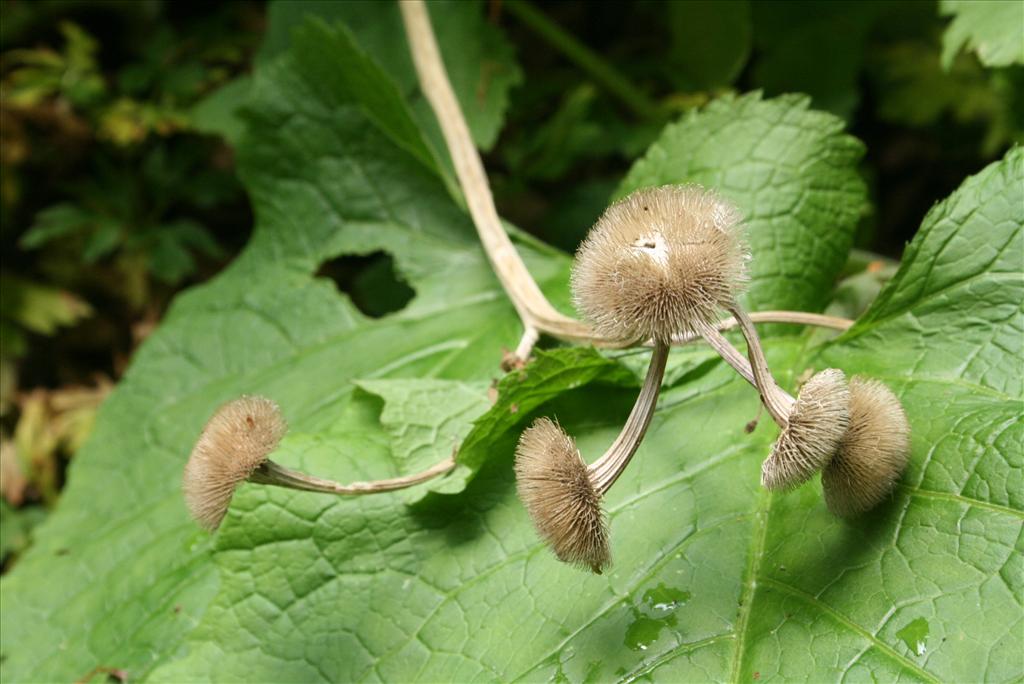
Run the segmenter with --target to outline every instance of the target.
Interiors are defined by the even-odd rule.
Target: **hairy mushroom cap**
[[[838,451],[822,473],[822,484],[827,506],[836,516],[849,517],[866,511],[877,505],[891,492],[907,464],[910,450],[910,425],[900,402],[890,389],[880,382],[855,376],[850,383],[851,403],[849,428],[840,443]]]
[[[600,506],[601,500],[591,481],[586,464],[582,459],[573,439],[549,418],[539,418],[521,435],[516,452],[515,468],[518,494],[526,507],[540,535],[560,560],[589,567],[599,575],[610,561],[608,535],[604,516]]]
[[[830,462],[850,424],[851,396],[844,373],[837,369],[826,369],[813,376],[802,388],[790,413],[786,426],[773,446],[771,453],[762,465],[762,485],[771,490],[783,490],[795,487],[806,481]]]
[[[287,428],[278,406],[267,398],[256,396],[242,396],[223,405],[211,416],[192,451],[184,470],[183,487],[186,504],[193,518],[202,526],[212,532],[218,527],[226,512],[236,486],[249,477],[278,445]]]
[[[580,312],[600,334],[617,340],[634,341],[652,338],[668,342],[674,334],[693,331],[697,322],[713,323],[720,309],[731,302],[746,279],[748,251],[739,234],[740,215],[736,209],[714,193],[694,184],[641,189],[610,206],[596,223],[577,252],[571,279],[574,301]]]

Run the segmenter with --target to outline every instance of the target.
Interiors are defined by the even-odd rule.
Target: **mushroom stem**
[[[740,375],[749,383],[760,390],[760,386],[751,363],[715,326],[706,325],[699,331],[702,338]],[[769,373],[767,382],[773,387],[772,393],[786,420],[797,400],[777,384]],[[785,422],[779,423],[775,413],[769,410],[773,418],[781,427],[785,427]],[[768,402],[763,401],[766,407]]]
[[[534,346],[539,338],[539,332],[534,326],[527,326],[524,331],[523,335],[514,353],[517,358],[523,360],[528,359]]]
[[[754,324],[746,312],[738,304],[734,303],[728,309],[739,324],[740,329],[747,343],[749,357],[756,385],[761,395],[763,403],[771,416],[780,427],[785,427],[788,423],[789,415],[795,403],[792,397],[783,391],[776,383],[770,371]]]
[[[305,491],[328,493],[335,493],[339,485],[335,482],[313,476],[282,466],[271,460],[267,460],[254,470],[247,481],[257,484],[269,485]]]
[[[410,487],[451,471],[455,467],[454,457],[449,457],[421,472],[395,478],[371,481],[363,481],[346,484],[316,477],[282,466],[268,459],[249,476],[248,481],[255,483],[306,491],[344,495],[364,495],[398,490]]]
[[[669,345],[663,342],[657,341],[654,346],[652,356],[642,388],[625,424],[615,441],[604,454],[588,468],[591,480],[597,493],[601,496],[612,486],[628,465],[643,439],[654,412],[668,357]]]

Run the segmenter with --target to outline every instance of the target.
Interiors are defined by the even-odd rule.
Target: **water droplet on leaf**
[[[917,618],[895,633],[917,657],[926,654],[926,640],[929,634],[929,623],[923,618]]]

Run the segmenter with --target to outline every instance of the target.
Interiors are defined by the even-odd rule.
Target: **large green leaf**
[[[972,356],[998,368],[1014,360],[1021,341],[1021,260],[1022,154],[1018,151],[985,171],[930,214],[900,273],[862,323],[818,354],[807,355],[797,340],[773,340],[772,362],[789,385],[806,367],[832,364],[882,377],[901,394],[915,430],[913,466],[891,502],[852,524],[830,518],[814,485],[784,497],[758,492],[758,465],[776,431],[763,427],[747,436],[742,427],[757,410],[753,393],[720,364],[667,391],[637,462],[607,498],[617,563],[610,575],[594,577],[556,563],[536,539],[512,492],[507,453],[516,434],[505,432],[501,453],[461,499],[409,510],[388,506],[286,504],[300,516],[292,530],[254,533],[254,520],[278,521],[280,510],[263,495],[245,497],[245,514],[223,533],[217,558],[225,584],[183,658],[157,673],[157,680],[497,679],[631,680],[642,675],[666,681],[717,679],[748,681],[779,675],[802,680],[860,679],[937,681],[1008,680],[1024,675],[1020,657],[1021,536],[1019,386],[997,390],[961,366],[942,365],[961,341],[949,335],[929,335],[934,315],[957,317],[957,305],[975,313],[969,327],[988,334],[974,340]],[[547,408],[578,436],[584,453],[596,453],[611,439],[631,400],[628,392],[590,389],[566,394]],[[888,364],[879,349],[916,348],[920,361],[911,368]],[[995,288],[1015,307],[1007,310],[990,297]],[[949,260],[956,275],[931,270]],[[279,569],[282,556],[294,559],[290,569]]]
[[[928,214],[897,274],[859,323],[824,349],[814,367],[832,366],[882,379],[901,397],[912,427],[912,461],[892,501],[855,524],[834,523],[823,516],[817,493],[808,487],[785,499],[762,497],[760,557],[752,561],[750,599],[740,680],[754,671],[804,678],[823,668],[853,679],[967,681],[1011,681],[1024,676],[1022,521],[1024,517],[1024,434],[1021,348],[1024,344],[1024,212],[1024,149],[1016,148],[1001,162],[989,166]],[[824,634],[829,647],[810,651],[791,648],[794,643],[814,640]]]
[[[399,388],[477,387],[496,376],[502,348],[514,345],[521,331],[476,242],[472,226],[435,174],[369,119],[363,91],[326,90],[299,46],[254,74],[254,107],[237,153],[258,221],[246,251],[219,277],[179,298],[100,414],[94,436],[76,457],[61,505],[38,532],[36,543],[1,584],[4,681],[72,681],[103,665],[156,681],[516,680],[755,679],[780,672],[799,679],[955,679],[1020,677],[1020,504],[1012,476],[1022,470],[1019,427],[995,428],[977,408],[993,402],[1019,406],[1019,386],[994,382],[1021,347],[1020,311],[989,310],[989,279],[1019,292],[1021,169],[1019,152],[980,175],[930,217],[901,272],[863,323],[824,349],[805,349],[807,337],[771,337],[769,357],[784,384],[824,363],[883,376],[904,397],[915,432],[912,472],[891,503],[859,522],[830,519],[813,485],[783,497],[759,492],[759,465],[777,431],[764,423],[750,435],[743,428],[757,413],[757,394],[704,352],[685,352],[635,462],[608,496],[615,566],[599,577],[562,565],[539,543],[514,492],[510,463],[518,426],[538,412],[558,417],[591,459],[610,443],[633,402],[632,375],[588,350],[559,350],[500,382],[498,402],[476,423],[485,429],[467,465],[481,468],[460,496],[431,496],[409,508],[394,494],[346,499],[253,486],[241,487],[221,530],[212,539],[187,520],[178,485],[186,453],[214,406],[242,392],[264,393],[279,401],[292,427],[275,459],[341,480],[392,476],[423,455],[414,428],[444,430],[447,449],[475,410],[453,401],[450,412],[415,410],[425,397],[403,396]],[[780,107],[799,122],[802,157],[831,159],[833,176],[792,172],[792,157],[764,155],[759,164],[812,206],[821,187],[832,187],[840,209],[800,214],[801,241],[833,245],[836,217],[857,214],[864,194],[851,179],[860,148],[792,100],[739,100]],[[325,259],[386,249],[417,295],[402,312],[368,320],[315,271]],[[798,306],[814,306],[832,275],[805,268],[761,274],[755,284]],[[919,315],[934,324],[963,317],[993,378],[948,363],[957,336],[914,325]],[[564,302],[567,257],[525,242],[519,247],[545,288]],[[348,32],[331,31],[317,38],[322,63],[348,69]],[[700,180],[729,179],[734,158],[707,159]],[[1003,261],[978,259],[979,235],[1005,247]],[[885,362],[894,345],[918,350],[912,366]],[[957,393],[957,404],[941,404],[928,383]],[[705,137],[721,136],[721,117],[707,117]],[[754,240],[755,264],[777,246]]]
[[[329,462],[319,473],[342,480],[391,477],[405,468],[378,419],[380,401],[356,390],[352,380],[394,377],[488,380],[498,374],[503,346],[512,348],[522,332],[483,255],[468,217],[455,205],[441,180],[365,115],[374,94],[317,81],[324,68],[359,69],[346,31],[300,31],[297,60],[290,57],[261,69],[254,79],[248,132],[238,147],[240,169],[253,200],[258,225],[249,246],[223,275],[177,299],[160,329],[139,353],[115,396],[103,406],[94,437],[75,460],[60,511],[50,518],[38,544],[3,582],[3,677],[15,680],[77,680],[96,666],[116,661],[139,677],[176,648],[183,636],[199,619],[219,585],[209,542],[185,517],[179,486],[183,461],[203,421],[219,403],[244,391],[266,394],[281,402],[292,429],[281,450],[285,463]],[[343,254],[378,251],[387,250],[418,296],[399,314],[377,321],[364,318],[328,281],[313,277],[322,262]],[[522,245],[524,256],[543,284],[554,278],[563,291],[568,257]],[[324,52],[313,65],[302,39],[316,40]]]

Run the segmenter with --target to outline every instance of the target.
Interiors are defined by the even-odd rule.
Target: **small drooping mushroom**
[[[841,439],[838,450],[822,471],[822,485],[827,506],[832,513],[841,517],[850,517],[869,510],[881,502],[891,492],[907,464],[910,450],[910,427],[901,404],[890,389],[878,381],[855,376],[850,382],[850,418],[849,427]]]
[[[184,469],[183,490],[187,508],[192,516],[202,527],[212,532],[218,528],[226,513],[236,487],[244,481],[299,490],[344,495],[361,495],[402,489],[426,481],[454,468],[454,460],[449,458],[422,472],[403,477],[344,485],[287,468],[267,458],[276,449],[287,430],[287,425],[276,403],[265,397],[244,395],[221,406],[209,419],[194,447]]]
[[[209,420],[195,445],[184,470],[183,489],[187,506],[194,519],[203,527],[212,531],[219,526],[228,508],[236,486],[249,478],[266,462],[268,454],[276,449],[287,428],[278,406],[271,400],[257,396],[243,396],[221,406]]]
[[[599,459],[589,466],[585,464],[572,438],[549,418],[538,418],[521,436],[517,447],[515,467],[518,492],[540,535],[550,546],[560,560],[590,567],[598,575],[610,562],[608,535],[601,506],[602,498],[626,468],[641,443],[654,412],[667,358],[667,345],[657,345],[638,398],[617,439]]]
[[[655,409],[672,337],[711,326],[721,308],[731,300],[746,278],[747,251],[737,231],[738,213],[715,195],[697,186],[670,186],[638,191],[606,209],[577,252],[571,280],[575,304],[600,334],[627,342],[653,339],[652,356],[641,391],[620,434],[603,456],[586,467],[572,439],[550,420],[541,417],[521,435],[516,460],[518,490],[540,534],[561,560],[582,564],[600,573],[609,561],[607,535],[600,507],[601,499],[626,468],[641,443]]]
[[[828,464],[847,430],[850,417],[850,395],[845,376],[840,370],[830,368],[817,373],[802,388],[787,415],[785,424],[768,457],[762,464],[762,485],[771,490],[783,490],[792,488],[807,481]]]
[[[596,490],[587,465],[581,457],[573,439],[549,418],[540,418],[524,431],[517,448],[515,468],[518,492],[539,532],[560,560],[589,567],[598,574],[610,561],[607,528],[601,506],[601,494]]]

